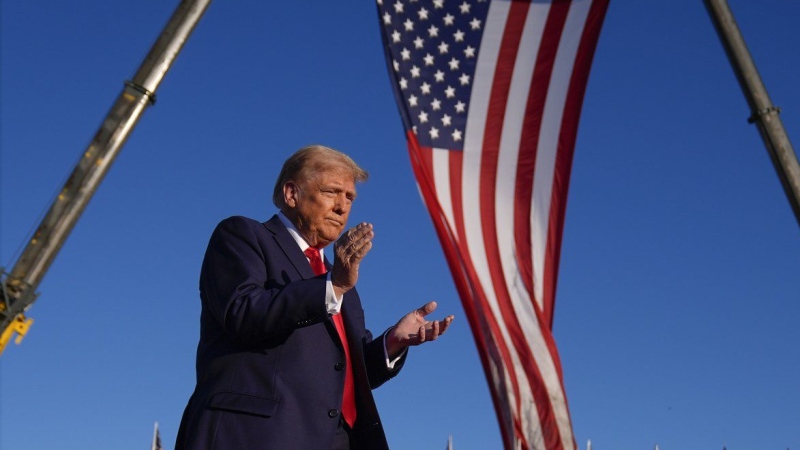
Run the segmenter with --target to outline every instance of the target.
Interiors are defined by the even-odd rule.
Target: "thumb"
[[[430,301],[432,302],[427,303],[415,311],[419,314],[424,317],[432,312],[437,308],[437,303],[434,301]]]

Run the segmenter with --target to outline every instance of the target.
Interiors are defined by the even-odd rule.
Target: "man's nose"
[[[338,195],[334,204],[334,211],[338,214],[344,214],[348,212],[350,208],[350,202],[345,195]]]

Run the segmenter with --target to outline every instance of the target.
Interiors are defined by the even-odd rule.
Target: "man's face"
[[[340,166],[333,165],[307,180],[289,181],[284,185],[284,199],[287,206],[287,216],[293,223],[302,237],[313,247],[321,248],[336,240],[345,228],[351,207],[356,195],[354,179],[348,170]]]

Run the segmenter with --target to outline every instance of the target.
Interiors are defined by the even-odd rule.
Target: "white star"
[[[431,106],[434,111],[436,111],[441,109],[441,101],[435,98],[434,98],[432,102],[431,101]]]
[[[428,122],[428,115],[425,111],[421,111],[419,115],[418,116],[420,123],[424,123]]]
[[[444,7],[443,6],[444,0],[434,0],[433,2],[436,9],[440,9]]]
[[[410,71],[412,75],[412,78],[416,78],[420,77],[420,68],[414,65]]]
[[[470,22],[471,27],[473,30],[477,30],[480,29],[481,25],[481,21],[476,18],[472,18],[474,19]]]
[[[437,27],[433,25],[431,25],[428,30],[429,36],[432,37],[437,37],[438,35],[438,31],[439,31]]]
[[[403,60],[409,60],[410,58],[410,50],[406,49],[408,48],[402,48],[404,49],[400,52]]]
[[[422,20],[427,20],[428,18],[428,14],[429,14],[428,10],[423,7],[418,11],[418,15],[421,21]]]
[[[449,115],[445,114],[442,118],[441,120],[443,124],[443,126],[450,126],[451,124],[451,119],[452,119]]]
[[[466,105],[462,102],[460,101],[456,103],[455,108],[458,113],[464,113],[465,111],[465,107]]]
[[[470,6],[466,1],[459,6],[461,7],[459,7],[462,14],[468,14],[470,10]]]
[[[459,78],[459,80],[462,86],[464,85],[468,85],[469,83],[469,77],[467,74],[463,73],[462,74]]]
[[[449,66],[451,70],[457,70],[459,67],[460,61],[453,57],[448,63]]]
[[[467,46],[464,50],[465,56],[468,58],[473,58],[475,55],[475,50],[473,47],[469,46]]]
[[[434,139],[438,138],[439,136],[439,132],[437,128],[433,127],[432,126],[429,132],[431,138]]]
[[[394,5],[395,12],[399,14],[399,13],[403,13],[403,8],[404,10],[403,4],[398,0]]]
[[[391,24],[391,16],[388,12],[384,14],[383,17],[384,24],[388,25]]]
[[[403,90],[407,89],[408,85],[408,80],[404,77],[400,79],[399,84],[402,90],[403,88]]]
[[[448,53],[449,46],[446,42],[442,41],[438,47],[440,54],[443,54]]]
[[[451,98],[455,96],[455,90],[452,86],[448,86],[445,90],[445,93],[447,98]]]
[[[400,42],[401,38],[401,33],[396,30],[394,30],[394,31],[391,36],[394,43]]]
[[[377,4],[380,5],[384,4],[383,3],[383,1],[381,0],[377,0]]]
[[[443,19],[444,22],[446,26],[452,26],[454,23],[454,16],[448,13]]]
[[[426,82],[424,82],[421,86],[421,92],[424,94],[430,94],[431,90],[431,85]]]
[[[413,107],[416,107],[418,103],[418,98],[414,95],[412,94],[409,98],[409,105]]]
[[[419,49],[423,48],[424,44],[424,40],[420,37],[418,35],[414,41],[415,48]]]
[[[434,75],[435,80],[438,82],[442,82],[444,81],[445,75],[441,70],[437,70],[437,71]]]
[[[396,72],[399,71],[400,67],[399,63],[395,60],[393,60],[393,65],[394,69]]]
[[[464,39],[464,32],[460,31],[462,30],[458,30],[453,34],[455,42],[462,42]]]
[[[424,57],[425,65],[428,66],[433,65],[434,63],[434,57],[429,53]]]
[[[452,134],[451,135],[453,139],[453,141],[457,142],[461,140],[462,138],[462,134],[460,130],[454,130]]]
[[[404,27],[406,31],[413,31],[414,24],[413,23],[410,19],[407,19],[404,23]]]

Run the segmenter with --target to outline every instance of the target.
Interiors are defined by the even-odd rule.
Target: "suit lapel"
[[[303,279],[309,279],[316,276],[306,257],[277,214],[263,224],[268,231],[272,234],[275,241],[281,249],[287,259],[295,268]],[[329,335],[343,353],[343,349],[340,338],[332,319],[329,316],[325,322]],[[346,333],[351,328],[345,314],[343,317],[345,324]],[[325,263],[327,270],[330,270],[331,266],[326,259]]]
[[[272,233],[274,239],[285,255],[288,260],[300,274],[303,279],[313,278],[315,275],[307,259],[294,239],[284,225],[276,213],[269,221],[263,223],[266,229]]]

